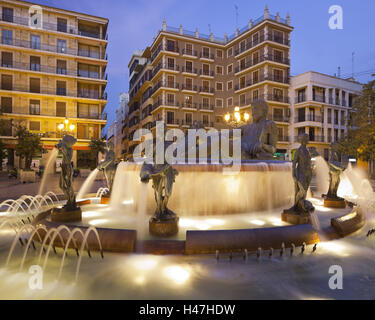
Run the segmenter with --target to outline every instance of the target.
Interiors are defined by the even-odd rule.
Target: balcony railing
[[[66,24],[58,23],[54,23],[43,21],[42,29],[51,31],[55,31],[73,34],[88,37],[100,39],[100,33],[96,31],[92,30],[93,31],[85,30],[80,30],[73,26],[69,26]],[[18,25],[29,26],[29,17],[24,17],[12,15],[8,15],[2,14],[4,15],[0,15],[0,21],[8,22],[13,23]],[[106,39],[106,35],[104,33],[101,39]]]
[[[290,104],[289,103],[289,97],[285,96],[281,96],[272,94],[268,94],[266,95],[265,96],[266,100],[277,102],[286,103]]]
[[[173,47],[163,46],[162,44],[158,46],[156,50],[152,53],[151,58],[151,62],[153,62],[162,50],[163,51],[167,51],[176,53],[180,53],[180,51],[178,47]]]
[[[182,90],[197,91],[198,89],[196,85],[184,84],[183,84],[181,88]]]
[[[288,84],[290,82],[290,78],[288,77],[278,77],[273,75],[263,76],[263,75],[256,78],[254,78],[251,80],[246,81],[237,85],[235,85],[235,91],[243,89],[259,83],[263,81],[271,81]]]
[[[15,91],[22,92],[39,94],[58,95],[73,97],[82,97],[94,99],[101,99],[106,100],[104,93],[100,98],[100,95],[92,92],[71,90],[67,90],[66,88],[60,88],[37,86],[32,87],[19,85],[14,85],[10,87],[6,86],[0,86],[0,90]]]
[[[214,54],[207,53],[203,52],[200,53],[200,58],[214,60]]]
[[[182,72],[186,73],[197,74],[198,74],[198,72],[197,68],[186,68],[184,65],[182,68]]]
[[[208,93],[213,94],[214,92],[214,88],[210,87],[203,87],[205,86],[199,88],[199,92]]]
[[[306,101],[306,97],[305,95],[301,95],[296,97],[295,98],[295,104],[304,102]]]
[[[181,108],[187,108],[194,109],[198,109],[198,104],[196,103],[182,103],[181,106]]]
[[[290,45],[290,41],[289,40],[282,37],[279,37],[269,34],[266,36],[263,35],[258,38],[258,39],[249,42],[235,50],[235,54],[236,56],[256,46],[265,41],[270,41],[274,42],[288,46]]]
[[[308,115],[297,117],[295,119],[295,123],[303,122],[307,121],[312,122],[317,122],[321,123],[322,122],[324,118],[322,116],[318,115],[316,115],[308,114]]]
[[[324,136],[314,135],[310,135],[309,138],[309,142],[325,142],[325,138]],[[294,139],[294,141],[298,141],[298,136],[295,136]]]
[[[172,82],[164,81],[166,82],[160,81],[153,87],[152,92],[152,94],[156,92],[158,89],[163,87],[168,88],[175,89],[179,89],[179,83],[173,82]]]
[[[279,115],[272,115],[272,119],[275,121],[280,122],[289,123],[290,118],[285,116]]]
[[[182,54],[185,55],[191,56],[198,57],[198,52],[195,50],[190,50],[183,48],[182,50]]]
[[[203,76],[215,77],[214,76],[214,71],[200,69],[200,73],[199,74]]]
[[[252,59],[241,65],[236,67],[235,69],[235,73],[245,70],[262,62],[267,61],[271,61],[280,63],[284,64],[289,65],[290,63],[289,59],[280,57],[278,56],[272,55],[268,54],[270,55],[263,55],[258,58],[254,59]]]
[[[289,136],[278,136],[278,141],[281,142],[289,142]]]
[[[180,122],[179,119],[167,119],[166,123],[170,125],[179,125]]]
[[[313,96],[313,101],[325,103],[325,96],[323,95],[317,95]]]
[[[202,110],[214,110],[214,106],[209,104],[199,104],[199,109]]]

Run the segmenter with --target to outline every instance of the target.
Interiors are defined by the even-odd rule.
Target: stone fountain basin
[[[185,230],[185,238],[160,239],[140,236],[142,231],[130,228],[112,228],[109,224],[97,222],[101,219],[94,219],[91,224],[86,222],[68,224],[69,229],[80,228],[84,233],[90,225],[95,225],[100,237],[104,251],[109,252],[167,254],[208,254],[218,252],[234,252],[246,249],[250,252],[255,251],[260,247],[264,250],[277,249],[284,243],[286,247],[299,246],[303,244],[313,244],[319,242],[319,235],[310,224],[300,225],[291,225],[271,226],[265,225],[252,228],[248,225],[244,225],[240,228],[225,229],[221,226],[217,226],[209,230],[189,229],[189,226]],[[346,236],[362,228],[364,221],[363,215],[356,209],[335,209],[328,212],[317,210],[323,224],[321,233],[326,241]],[[35,218],[34,224],[44,224],[48,229],[59,227],[59,223],[52,222],[48,219],[49,213],[48,211]],[[100,250],[96,238],[92,235],[88,240],[90,250]],[[84,213],[86,208],[92,210],[89,204],[82,207]],[[54,242],[57,247],[62,245],[58,239]],[[341,231],[347,229],[347,234]],[[339,227],[337,223],[343,223]]]

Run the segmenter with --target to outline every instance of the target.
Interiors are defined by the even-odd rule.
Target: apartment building
[[[132,153],[137,143],[133,141],[133,133],[140,128],[155,129],[155,121],[164,120],[168,128],[180,128],[186,130],[196,121],[201,122],[206,129],[215,128],[219,129],[228,127],[224,120],[224,115],[233,112],[235,106],[239,106],[242,113],[247,112],[253,100],[264,99],[269,103],[269,118],[275,121],[279,129],[278,152],[281,158],[287,158],[289,141],[288,137],[290,109],[288,94],[290,85],[289,75],[290,61],[290,34],[292,30],[289,14],[284,20],[279,14],[271,15],[266,7],[262,16],[255,20],[250,19],[248,25],[229,36],[223,38],[202,34],[198,30],[194,32],[168,26],[164,20],[162,28],[150,46],[142,51],[135,52],[129,63],[129,114],[125,123],[124,142],[128,154]]]
[[[1,108],[0,118],[5,119],[7,123],[0,137],[7,145],[9,164],[17,167],[20,163],[14,152],[14,147],[17,142],[11,125],[22,124],[32,132],[39,134],[46,150],[52,150],[62,133],[62,128],[77,137],[78,141],[74,147],[73,160],[75,166],[86,167],[91,160],[89,153],[90,138],[100,138],[101,132],[106,123],[102,118],[102,112],[106,104],[105,90],[107,82],[106,70],[107,62],[106,52],[108,19],[51,7],[23,1],[3,0],[0,3],[0,29],[1,39],[0,44],[1,64],[0,68],[1,86],[0,90]],[[45,166],[49,153],[36,156]]]
[[[291,124],[289,130],[289,135],[291,138],[290,150],[298,149],[297,136],[302,133],[309,133],[310,140],[309,147],[314,147],[327,160],[329,156],[329,147],[331,143],[337,141],[347,133],[350,122],[352,109],[355,98],[361,94],[362,85],[353,79],[344,79],[316,72],[309,71],[291,78],[290,94],[291,106]]]

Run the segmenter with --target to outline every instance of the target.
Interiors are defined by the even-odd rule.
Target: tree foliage
[[[340,147],[341,151],[347,154],[355,156],[364,161],[367,161],[374,158],[375,154],[375,81],[371,81],[363,86],[362,95],[356,99],[353,106],[351,114],[351,122],[350,120],[351,127],[349,128],[347,136],[340,141]]]
[[[21,159],[25,159],[25,169],[30,169],[32,161],[32,157],[37,154],[46,152],[42,145],[40,136],[39,136],[28,131],[24,126],[20,125],[16,125],[15,128],[16,128],[15,135],[18,139],[18,142],[15,147],[16,155],[20,157]]]

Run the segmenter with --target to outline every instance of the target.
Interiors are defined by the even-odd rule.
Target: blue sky
[[[114,120],[120,92],[128,92],[128,63],[134,50],[142,49],[151,43],[161,26],[164,17],[168,25],[178,27],[181,23],[184,28],[194,31],[197,26],[201,33],[209,34],[209,24],[213,34],[222,38],[226,31],[229,35],[235,31],[236,23],[235,4],[238,8],[238,25],[240,29],[247,24],[250,18],[255,19],[262,15],[267,3],[271,14],[278,12],[283,19],[289,11],[294,29],[291,38],[291,74],[294,75],[311,70],[334,75],[340,65],[342,75],[351,75],[352,69],[352,52],[355,51],[355,73],[371,70],[375,74],[375,1],[371,0],[317,0],[313,1],[307,0],[228,0],[224,1],[204,0],[91,0],[34,0],[37,3],[109,18],[109,45],[107,50],[109,59],[108,68],[108,103],[106,109],[108,113],[108,125]],[[340,5],[343,9],[344,22],[343,30],[331,30],[328,26],[329,15],[328,10],[331,5]],[[373,78],[370,73],[355,77],[358,81],[367,82]]]

